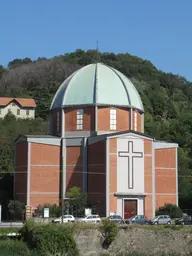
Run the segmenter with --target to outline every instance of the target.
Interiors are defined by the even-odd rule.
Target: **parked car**
[[[149,221],[149,224],[156,225],[160,224],[167,225],[171,224],[171,219],[169,215],[160,215],[155,217]]]
[[[190,216],[184,216],[180,218],[176,220],[175,219],[175,224],[178,225],[192,225],[192,217]]]
[[[75,219],[73,215],[63,215],[63,223],[75,222]],[[62,223],[62,216],[58,218],[53,220],[54,223]]]
[[[136,215],[127,220],[126,221],[127,224],[135,224],[133,223],[138,224],[148,224],[149,222],[148,218],[146,216],[142,215]]]
[[[124,224],[125,222],[123,219],[120,215],[112,215],[107,218],[108,219],[115,222],[115,223],[120,224]]]
[[[100,223],[101,221],[100,217],[98,216],[100,215],[89,215],[84,218],[80,219],[79,220],[79,221],[89,223]]]

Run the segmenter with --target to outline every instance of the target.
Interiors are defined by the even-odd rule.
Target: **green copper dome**
[[[132,83],[127,77],[117,70],[111,67],[105,65],[101,63],[88,65],[76,71],[63,82],[57,91],[54,97],[51,105],[51,109],[60,108],[67,106],[78,105],[107,105],[128,106],[144,111],[142,102],[138,92],[135,87]]]

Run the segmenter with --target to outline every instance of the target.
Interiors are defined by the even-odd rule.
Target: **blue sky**
[[[8,62],[16,58],[20,58],[29,57],[33,59],[40,57],[50,57],[73,51],[79,48],[86,50],[96,48],[96,40],[99,40],[99,47],[100,51],[129,53],[149,60],[158,68],[167,72],[172,72],[186,77],[192,81],[192,20],[191,16],[192,8],[192,0],[187,0],[183,1],[177,0],[105,0],[54,0],[35,0],[31,1],[21,0],[18,1],[12,0],[1,1],[0,12],[1,35],[0,38],[0,64],[6,66]]]

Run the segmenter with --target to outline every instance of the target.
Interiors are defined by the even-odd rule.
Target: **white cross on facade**
[[[141,158],[143,157],[143,153],[141,152],[134,152],[133,149],[133,141],[129,141],[128,144],[128,151],[120,151],[119,153],[119,157],[127,157],[128,159],[128,187],[129,189],[133,189],[133,185],[134,181],[133,177],[134,163],[134,158]]]

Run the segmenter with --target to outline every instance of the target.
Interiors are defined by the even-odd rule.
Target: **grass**
[[[187,226],[166,225],[145,225],[129,224],[131,225],[127,225],[119,226],[119,229],[123,229],[128,230],[136,228],[158,231],[174,231],[181,232],[192,233],[192,225],[191,227]],[[92,229],[92,230],[96,229],[99,231],[101,230],[102,226],[102,224],[95,224],[80,222],[75,222],[77,223],[63,224],[65,227],[66,225],[70,227],[74,231],[88,230]],[[21,230],[20,229],[14,228],[0,228],[0,235],[2,235],[10,233],[17,233]],[[46,223],[35,223],[36,226],[40,225],[41,226],[45,224]],[[61,224],[53,224],[49,223],[49,225],[63,225]]]
[[[16,228],[0,228],[0,237],[2,235],[6,235],[10,233],[19,233],[20,229]]]

